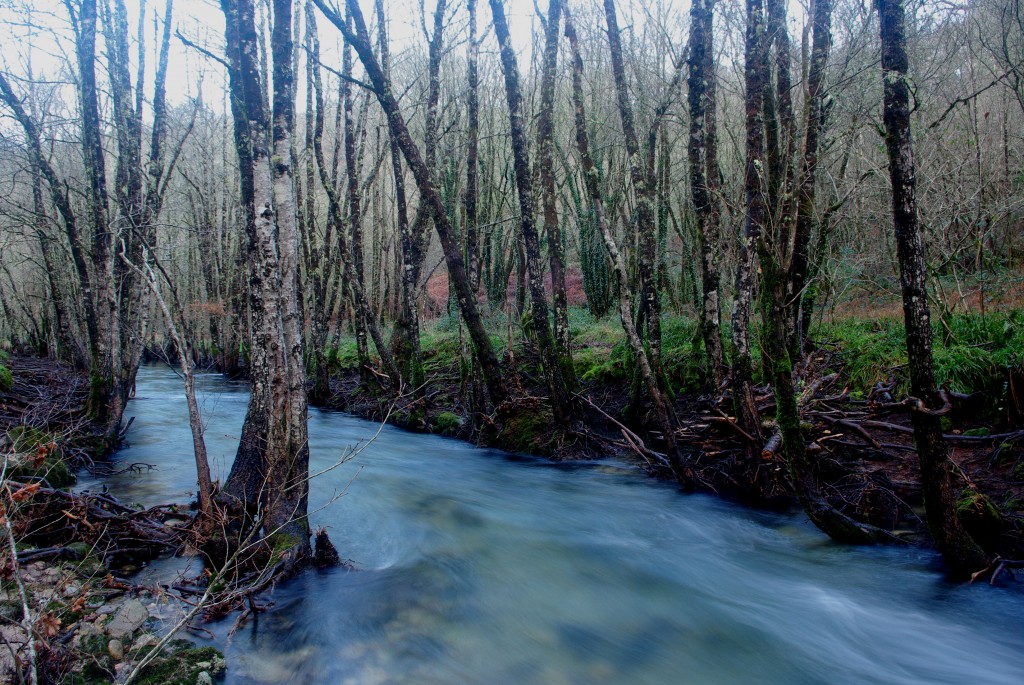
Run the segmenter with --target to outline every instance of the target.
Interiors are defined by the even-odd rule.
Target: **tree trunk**
[[[83,148],[88,182],[87,198],[89,217],[93,233],[92,255],[95,291],[94,323],[91,328],[95,335],[90,342],[90,381],[89,412],[104,425],[104,437],[109,445],[116,439],[126,398],[120,383],[121,376],[115,365],[120,358],[120,336],[112,251],[113,239],[108,221],[109,204],[95,69],[97,8],[95,0],[83,0],[79,15],[79,32],[76,43],[82,115]]]
[[[701,331],[712,379],[716,388],[720,386],[724,377],[721,334],[720,281],[717,262],[719,257],[719,219],[717,191],[717,143],[711,124],[715,118],[715,77],[713,32],[714,0],[693,0],[690,13],[688,102],[690,115],[690,137],[688,151],[692,199],[699,226],[698,231],[701,255],[702,296],[701,305]]]
[[[469,17],[469,38],[467,60],[467,157],[465,203],[465,226],[466,259],[471,289],[475,292],[479,292],[480,274],[478,218],[478,208],[479,124],[479,81],[478,68],[479,40],[477,36],[477,0],[466,0]]]
[[[355,31],[349,30],[344,21],[321,0],[313,0],[318,8],[351,42],[365,68],[374,92],[387,118],[391,134],[397,141],[416,180],[422,199],[428,206],[445,255],[450,279],[455,290],[459,307],[470,334],[492,402],[500,406],[508,396],[497,359],[476,304],[475,295],[470,286],[461,249],[440,196],[417,146],[413,141],[392,90],[390,82],[383,73],[373,49],[357,0],[345,0],[354,19]]]
[[[348,272],[353,292],[357,290],[365,294],[365,273],[363,255],[362,216],[359,167],[357,152],[352,85],[346,78],[351,78],[352,67],[351,47],[346,43],[343,49],[343,77],[341,86],[344,111],[344,145],[347,186],[348,221],[350,246],[349,250],[351,267]],[[367,314],[362,307],[356,306],[353,322],[361,378],[364,384],[372,380],[368,350],[367,335]],[[346,240],[345,236],[339,233],[339,240]]]
[[[746,215],[736,275],[736,292],[732,322],[733,336],[733,351],[732,388],[734,407],[738,424],[756,442],[747,444],[750,456],[760,447],[761,435],[760,423],[753,396],[752,363],[749,332],[754,285],[754,261],[756,254],[756,244],[762,233],[765,215],[765,179],[763,97],[767,67],[767,56],[765,48],[763,7],[761,0],[746,0],[747,13],[745,45],[745,95],[746,159],[744,180]]]
[[[635,127],[633,110],[626,80],[623,56],[614,0],[604,0],[604,8],[607,25],[612,66],[615,83],[617,103],[627,152],[630,175],[636,198],[635,214],[633,227],[637,242],[640,303],[640,310],[637,316],[639,322],[646,325],[646,341],[652,367],[660,384],[662,380],[660,324],[660,297],[657,280],[657,239],[654,206],[656,188],[652,164],[647,164],[640,149]],[[656,138],[657,120],[650,133]]]
[[[917,218],[915,169],[910,124],[908,65],[903,0],[878,0],[880,24],[885,136],[892,190],[892,203],[897,252],[899,262],[910,378],[912,395],[935,407],[937,397],[932,354],[932,334],[926,288],[926,265],[923,240]],[[948,443],[944,440],[939,416],[915,410],[912,417],[919,460],[928,526],[944,559],[955,576],[963,577],[986,566],[987,555],[963,528],[956,510],[956,496]]]
[[[564,250],[556,202],[556,190],[553,151],[554,107],[560,20],[562,11],[562,0],[550,0],[545,35],[540,92],[541,96],[537,138],[537,163],[541,192],[545,234],[547,238],[552,289],[555,352],[557,356],[563,379],[569,391],[573,390],[576,384],[576,376],[571,353],[572,341],[571,330],[569,325]]]
[[[309,526],[307,521],[309,452],[306,421],[307,403],[296,288],[298,259],[290,144],[293,115],[291,0],[274,0],[274,19],[271,38],[274,80],[272,129],[264,101],[263,87],[257,59],[257,41],[252,0],[221,0],[225,16],[232,108],[249,245],[250,347],[252,391],[240,443],[224,492],[238,499],[251,515],[261,510],[263,534],[283,551],[290,566],[299,563],[310,555]],[[273,156],[267,142],[273,142]]]
[[[540,258],[540,243],[535,223],[533,192],[522,107],[518,68],[501,0],[490,0],[495,32],[499,43],[509,112],[512,145],[520,211],[520,222],[526,257],[533,322],[556,425],[562,425],[573,416],[573,411],[566,378],[566,371],[552,334]],[[549,26],[552,20],[557,21],[557,16],[549,16]]]
[[[628,283],[626,268],[613,235],[604,215],[604,206],[598,181],[598,172],[591,153],[583,95],[583,62],[573,21],[569,10],[565,7],[565,34],[569,41],[573,60],[572,91],[576,140],[585,186],[590,199],[595,222],[602,236],[612,264],[618,288],[620,318],[631,350],[637,362],[643,382],[651,398],[665,442],[671,466],[677,478],[689,488],[696,484],[692,470],[683,458],[675,438],[676,419],[671,405],[662,393],[642,340],[634,325],[632,300]]]
[[[422,394],[424,375],[419,323],[417,271],[416,236],[409,221],[405,188],[405,176],[402,164],[401,153],[397,139],[389,132],[389,148],[395,191],[395,200],[401,251],[401,282],[402,296],[391,345],[404,382],[415,395]],[[390,50],[387,36],[383,0],[376,0],[381,67],[385,78],[390,80]],[[470,146],[470,165],[476,163],[472,158],[474,149]],[[471,221],[467,209],[467,223]],[[471,7],[475,5],[474,0],[470,0]],[[469,274],[472,280],[472,267]],[[469,204],[467,189],[467,208]]]

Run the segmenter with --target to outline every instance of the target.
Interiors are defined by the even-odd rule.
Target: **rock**
[[[107,634],[114,638],[120,639],[132,633],[143,625],[149,617],[149,613],[140,601],[134,598],[126,601],[120,606],[105,628]]]
[[[114,613],[117,609],[119,605],[105,604],[96,608],[96,613],[101,616],[102,616]]]
[[[65,587],[64,591],[64,595],[69,598],[77,596],[81,592],[81,588],[79,585],[72,583]]]
[[[107,649],[111,657],[117,661],[121,661],[124,656],[124,650],[123,643],[118,639],[112,639],[108,642]]]
[[[201,671],[198,675],[196,679],[196,685],[213,685],[213,681],[211,676],[209,672],[205,671]]]
[[[148,647],[155,647],[159,642],[158,638],[154,635],[145,632],[136,639],[131,648],[133,652],[137,652]]]
[[[170,518],[165,520],[163,526],[171,528],[179,528],[187,525],[187,521],[179,519],[174,518]]]

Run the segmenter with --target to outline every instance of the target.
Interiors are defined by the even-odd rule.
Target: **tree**
[[[82,0],[79,4],[65,2],[75,41],[76,79],[85,184],[82,194],[86,199],[84,211],[69,188],[71,178],[61,175],[61,167],[51,162],[39,124],[26,109],[6,78],[0,75],[0,98],[12,112],[25,134],[32,164],[48,189],[72,257],[73,271],[83,303],[88,364],[91,382],[89,413],[104,426],[104,442],[111,447],[117,440],[123,413],[139,365],[150,300],[146,286],[115,257],[115,241],[125,240],[134,259],[145,241],[154,242],[154,227],[162,209],[170,178],[189,127],[173,150],[165,153],[166,123],[166,76],[173,2],[167,2],[153,93],[153,120],[148,156],[143,159],[142,142],[143,81],[140,74],[134,86],[131,81],[127,13],[123,0],[103,5],[106,51],[117,153],[113,160],[115,165],[114,202],[112,207],[109,191],[103,121],[100,116],[102,88],[96,75],[98,11],[96,0]],[[140,55],[144,55],[145,43],[141,30],[138,37]]]
[[[699,227],[702,285],[701,316],[701,332],[712,378],[717,388],[723,381],[723,365],[720,323],[721,313],[720,279],[718,267],[719,219],[717,144],[713,25],[715,0],[693,0],[690,12],[688,100],[690,119],[690,132],[688,155],[692,199]]]
[[[555,423],[561,425],[572,417],[573,413],[569,391],[572,369],[570,357],[568,368],[563,361],[565,357],[552,333],[540,259],[540,242],[534,215],[534,198],[523,116],[518,66],[501,0],[490,0],[495,32],[499,42],[509,115],[514,165],[520,209],[520,225],[525,248],[533,326],[537,338],[544,375],[550,394]],[[549,168],[541,171],[542,183],[553,185],[553,178],[544,178],[552,174],[550,156],[547,160]],[[555,2],[547,19],[549,26],[558,21],[559,4]],[[549,208],[554,213],[554,197]],[[568,327],[567,318],[562,324]]]
[[[461,249],[456,239],[455,232],[429,169],[412,138],[391,87],[390,81],[382,70],[373,49],[362,13],[356,0],[346,0],[346,5],[353,18],[354,29],[350,29],[337,11],[327,6],[324,0],[313,0],[318,8],[354,47],[365,69],[374,93],[386,116],[392,137],[396,140],[416,180],[422,202],[426,203],[434,222],[435,229],[442,245],[449,273],[461,313],[469,331],[491,400],[497,406],[508,398],[497,358],[483,324],[469,280]]]
[[[250,355],[251,393],[238,450],[224,490],[236,515],[250,515],[260,508],[266,515],[259,519],[266,533],[273,531],[273,544],[283,551],[281,558],[294,567],[311,553],[308,520],[308,470],[307,395],[298,312],[297,279],[298,253],[295,198],[290,139],[294,122],[291,0],[274,0],[271,45],[273,76],[272,112],[266,106],[260,69],[253,0],[222,0],[221,6],[225,16],[231,98],[248,249],[250,316]]]
[[[927,523],[938,548],[953,574],[961,577],[985,567],[988,557],[962,526],[957,513],[949,448],[942,435],[941,412],[928,408],[942,405],[938,398],[932,353],[932,333],[926,287],[926,265],[923,240],[917,217],[915,166],[910,123],[910,90],[903,0],[878,0],[880,28],[885,140],[892,191],[892,211],[900,278],[906,336],[911,392],[923,404],[912,412],[915,439],[920,465]]]

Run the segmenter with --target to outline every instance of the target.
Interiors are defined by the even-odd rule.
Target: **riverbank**
[[[182,545],[184,528],[191,517],[187,504],[144,508],[122,504],[111,493],[71,493],[77,468],[104,468],[102,433],[83,412],[89,384],[83,373],[46,359],[18,356],[5,360],[12,382],[0,392],[0,450],[3,454],[2,501],[5,542],[0,571],[0,636],[7,648],[0,651],[0,676],[12,682],[99,684],[125,680],[159,645],[161,650],[133,681],[146,685],[177,683],[183,685],[210,682],[224,671],[224,660],[217,650],[177,640],[163,647],[156,633],[182,616],[188,608],[158,587],[140,586],[129,580],[140,564]]]
[[[671,477],[657,423],[646,405],[630,406],[632,387],[627,353],[618,323],[574,311],[574,355],[579,380],[577,425],[553,427],[543,396],[535,349],[528,343],[503,348],[503,371],[523,401],[513,421],[502,423],[473,409],[475,386],[467,371],[468,345],[456,321],[441,319],[424,330],[422,347],[428,381],[419,394],[395,400],[368,387],[358,371],[353,343],[346,341],[329,355],[334,365],[333,395],[326,406],[412,430],[456,437],[477,444],[564,460],[614,455],[633,461],[656,477]],[[899,403],[907,396],[901,322],[892,317],[875,319],[834,319],[814,330],[817,349],[800,364],[802,425],[815,463],[815,474],[831,504],[851,517],[897,533],[907,541],[928,544],[919,474],[908,407]],[[1007,308],[984,315],[957,315],[937,323],[936,361],[938,378],[950,391],[951,408],[943,420],[957,474],[960,514],[966,526],[995,558],[1020,559],[1024,553],[1024,312]],[[701,489],[754,507],[784,510],[798,507],[772,419],[774,400],[770,387],[758,387],[756,400],[763,418],[760,455],[746,456],[743,436],[733,421],[729,394],[704,394],[698,334],[691,319],[667,316],[663,330],[665,367],[680,425],[676,440],[687,449]]]

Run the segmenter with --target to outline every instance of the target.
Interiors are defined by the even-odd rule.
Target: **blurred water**
[[[275,608],[228,637],[231,620],[211,627],[230,661],[227,683],[503,684],[866,683],[1024,683],[1024,595],[1017,590],[946,584],[931,553],[919,550],[849,548],[832,544],[800,517],[756,513],[704,496],[685,496],[614,461],[559,465],[386,427],[359,456],[312,482],[313,509],[342,493],[346,494],[312,516],[314,526],[326,526],[340,552],[360,569],[305,573],[274,592]],[[106,479],[120,498],[150,504],[184,499],[194,487],[194,467],[181,381],[167,368],[144,367],[127,414],[137,416],[117,463],[153,463],[158,469]],[[247,387],[208,375],[200,383],[208,424],[207,440],[216,472],[226,475],[244,416]],[[310,410],[312,470],[333,465],[349,447],[375,434],[377,425],[347,415]]]

